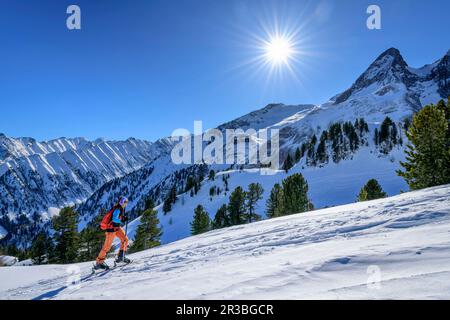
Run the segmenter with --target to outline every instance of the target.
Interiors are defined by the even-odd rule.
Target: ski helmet
[[[129,202],[127,198],[125,197],[121,197],[119,200],[119,205],[123,206],[125,204]]]

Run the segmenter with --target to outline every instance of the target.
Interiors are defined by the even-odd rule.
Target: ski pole
[[[125,234],[126,238],[128,238],[127,234],[128,224],[128,216],[127,214],[127,219],[125,229]],[[124,261],[126,256],[126,255],[128,247],[128,245],[126,249],[125,247],[124,254]]]

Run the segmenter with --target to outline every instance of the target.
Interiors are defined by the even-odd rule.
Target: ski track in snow
[[[329,208],[210,232],[132,255],[133,264],[102,274],[89,276],[92,263],[76,264],[80,268],[82,280],[79,287],[67,287],[68,266],[56,265],[0,268],[0,299],[313,299],[450,299],[450,185],[402,194],[390,198]],[[372,284],[372,270],[379,270],[380,282]]]

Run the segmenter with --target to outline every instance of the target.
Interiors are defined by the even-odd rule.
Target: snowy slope
[[[0,268],[0,299],[256,299],[450,299],[450,185],[403,194],[385,199],[330,208],[211,232],[132,255],[133,264],[100,276],[84,277],[89,273],[90,263],[71,265],[79,269],[83,280],[78,287],[66,287],[68,266],[41,266]]]

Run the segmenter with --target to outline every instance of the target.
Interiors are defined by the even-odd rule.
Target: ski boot
[[[124,251],[122,250],[120,250],[117,257],[115,261],[116,265],[118,263],[122,263],[127,264],[131,263],[131,260],[125,257],[124,255]]]
[[[110,267],[104,262],[100,263],[97,263],[95,264],[93,269],[96,270],[102,270],[106,271],[110,269]]]

